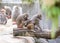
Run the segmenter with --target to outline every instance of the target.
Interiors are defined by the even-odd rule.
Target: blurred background
[[[55,0],[0,0],[0,9],[4,6],[9,6],[11,9],[12,12],[13,6],[17,6],[21,7],[21,11],[19,11],[23,14],[24,13],[28,13],[29,14],[29,18],[30,18],[36,14],[38,13],[42,14],[42,20],[40,21],[40,25],[42,29],[51,29],[52,25],[52,23],[51,19],[49,19],[47,20],[46,16],[47,12],[46,14],[45,10],[46,9],[42,10],[43,6],[45,8],[44,6],[46,5],[47,6],[53,6],[55,2]],[[54,40],[49,40],[49,43],[60,43],[60,39],[58,38]],[[60,13],[56,15],[58,15],[58,27],[60,27],[60,14],[59,16]],[[8,30],[7,30],[4,32],[3,33],[7,32],[8,35]],[[11,30],[10,32],[12,32],[12,29]],[[59,2],[59,1],[60,0],[56,1]],[[10,25],[10,28],[13,28],[11,27]],[[60,9],[60,7],[58,8]],[[7,28],[9,28],[8,26]],[[3,27],[3,26],[2,25],[2,27]],[[60,11],[60,10],[59,10],[59,11]]]

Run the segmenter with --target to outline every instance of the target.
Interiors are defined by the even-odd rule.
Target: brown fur
[[[32,24],[28,24],[27,27],[27,29],[32,30],[34,29],[34,24],[30,23]]]
[[[19,24],[22,23],[26,23],[24,22],[28,20],[28,14],[24,13],[23,15],[19,15],[16,20],[17,26],[21,25]]]

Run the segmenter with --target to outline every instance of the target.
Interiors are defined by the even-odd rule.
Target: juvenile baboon
[[[29,23],[27,26],[27,29],[32,30],[34,30],[34,24],[33,23]]]
[[[33,32],[26,32],[26,35],[29,36],[35,36],[34,33],[33,34],[34,30],[34,24],[33,23],[29,23],[27,26],[27,28],[29,31],[33,31]]]

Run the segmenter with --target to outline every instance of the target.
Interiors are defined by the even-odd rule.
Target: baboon
[[[34,30],[34,24],[33,23],[29,23],[27,26],[27,29],[30,30]]]
[[[12,15],[12,21],[16,21],[16,19],[18,16],[19,14],[20,16],[20,10],[18,6],[14,6],[13,8]]]
[[[34,24],[34,30],[37,31],[35,30],[40,31],[41,30],[42,31],[40,26],[39,25],[39,21],[40,21],[42,17],[41,14],[36,14],[38,15],[34,15],[31,19],[28,19],[25,23],[25,27],[26,27],[30,24]]]
[[[36,36],[34,35],[34,24],[31,22],[27,24],[27,30],[29,30],[29,31],[26,31],[26,33],[25,34],[26,36],[31,36],[32,37]],[[29,32],[30,31],[30,32]]]
[[[3,9],[1,9],[0,14],[0,24],[4,24],[4,26],[7,22],[6,13],[5,15],[5,10]]]
[[[8,6],[4,6],[4,8],[6,11],[6,15],[8,19],[12,17],[11,16],[12,12],[10,7]]]
[[[42,18],[42,15],[40,14],[36,14],[38,15],[35,15],[30,19],[33,24],[37,27],[39,28],[40,31],[41,29],[41,28],[39,24],[39,22]]]
[[[18,16],[16,20],[16,23],[18,27],[22,22],[25,26],[25,22],[28,20],[28,14],[26,13],[23,14]]]

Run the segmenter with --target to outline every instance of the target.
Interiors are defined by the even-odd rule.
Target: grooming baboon
[[[12,15],[12,21],[16,21],[16,19],[20,14],[20,10],[18,6],[14,6],[13,8]]]
[[[25,26],[25,23],[28,19],[28,14],[24,13],[24,14],[18,16],[16,20],[17,26],[19,26],[22,22]]]

